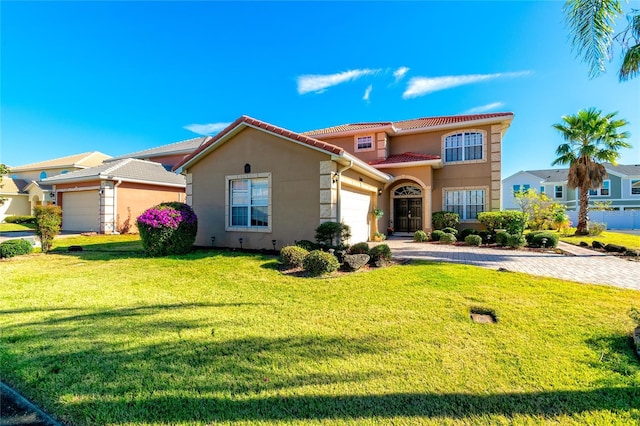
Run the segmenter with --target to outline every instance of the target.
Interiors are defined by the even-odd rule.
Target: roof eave
[[[397,135],[402,135],[420,133],[466,127],[474,125],[480,125],[493,124],[495,123],[504,125],[503,130],[509,127],[515,115],[511,114],[503,116],[487,118],[483,119],[466,121],[454,123],[450,123],[434,126],[428,126],[409,129],[404,130],[399,128],[397,131]]]
[[[335,132],[317,133],[309,133],[305,132],[300,134],[313,138],[320,139],[324,137],[334,137],[349,136],[361,134],[365,134],[375,132],[379,132],[383,131],[391,135],[395,134],[397,130],[393,125],[387,125],[383,126],[379,126],[375,127],[352,130],[347,130]]]
[[[418,167],[421,166],[430,166],[434,169],[440,169],[444,167],[443,159],[439,159],[437,160],[429,160],[419,161],[405,162],[382,164],[376,164],[369,166],[377,169],[396,168]]]
[[[346,152],[341,155],[333,155],[332,158],[335,161],[345,160],[349,162],[353,162],[353,167],[354,169],[371,178],[378,181],[387,183],[393,181],[393,176],[386,173],[380,171],[371,166],[354,156]]]

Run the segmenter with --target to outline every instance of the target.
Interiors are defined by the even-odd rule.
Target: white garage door
[[[342,221],[350,226],[352,235],[350,241],[351,245],[352,244],[369,240],[369,214],[371,210],[371,195],[368,193],[362,193],[342,188],[341,195],[341,211]]]
[[[68,192],[63,193],[62,198],[62,206],[63,212],[62,229],[66,231],[91,231],[98,232],[100,216],[99,197],[98,191],[94,190],[92,191]]]

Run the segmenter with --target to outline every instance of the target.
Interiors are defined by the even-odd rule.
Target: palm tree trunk
[[[588,185],[583,184],[581,188],[580,187],[579,206],[578,223],[575,235],[588,235],[589,233],[588,225],[589,219],[588,215],[589,205],[589,189]]]

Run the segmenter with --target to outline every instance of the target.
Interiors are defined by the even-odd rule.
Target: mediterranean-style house
[[[34,206],[52,204],[54,200],[50,185],[43,184],[42,180],[50,177],[88,168],[101,164],[111,157],[98,151],[93,151],[14,167],[9,167],[10,175],[3,177],[3,188],[0,188],[3,197],[7,199],[0,209],[0,222],[4,221],[5,217],[15,215],[31,215]]]
[[[62,207],[62,230],[69,231],[95,232],[109,234],[113,233],[136,232],[136,218],[146,209],[161,202],[170,201],[185,201],[185,180],[184,176],[169,172],[159,163],[130,158],[126,158],[116,161],[106,162],[101,165],[43,179],[42,183],[51,186],[55,202]]]
[[[315,227],[327,220],[349,224],[352,232],[351,243],[370,240],[378,229],[385,232],[389,227],[397,233],[412,233],[418,230],[431,230],[432,212],[444,210],[458,212],[463,227],[478,227],[477,214],[482,211],[499,210],[501,206],[501,146],[503,137],[513,118],[513,113],[482,114],[420,118],[411,120],[349,124],[301,133],[296,133],[250,117],[242,116],[214,137],[208,139],[173,168],[186,176],[187,203],[193,207],[199,218],[196,244],[260,249],[291,244],[296,240],[313,239]],[[376,208],[383,212],[383,217],[377,220],[373,213]]]
[[[531,170],[518,172],[508,177],[503,180],[503,209],[518,209],[514,194],[520,191],[525,191],[531,188],[546,195],[553,200],[566,206],[569,211],[576,210],[579,202],[579,189],[570,190],[567,185],[568,167],[559,169]],[[634,210],[640,210],[640,164],[628,165],[604,163],[608,176],[600,188],[590,190],[590,202],[608,202],[608,209],[621,211]]]

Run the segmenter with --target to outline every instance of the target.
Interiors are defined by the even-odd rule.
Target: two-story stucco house
[[[477,214],[482,211],[499,210],[501,206],[501,146],[503,137],[513,118],[513,113],[483,114],[424,118],[402,121],[348,124],[301,133],[291,131],[245,116],[239,118],[216,136],[207,140],[173,169],[183,171],[187,180],[187,200],[200,218],[196,245],[209,245],[213,238],[221,246],[261,249],[291,244],[296,240],[313,239],[315,229],[321,222],[334,221],[349,224],[352,230],[351,243],[369,240],[377,229],[385,232],[389,226],[397,233],[412,233],[418,230],[431,230],[432,212],[444,210],[458,212],[464,227],[478,227]],[[378,221],[372,213],[377,207],[385,213]]]

